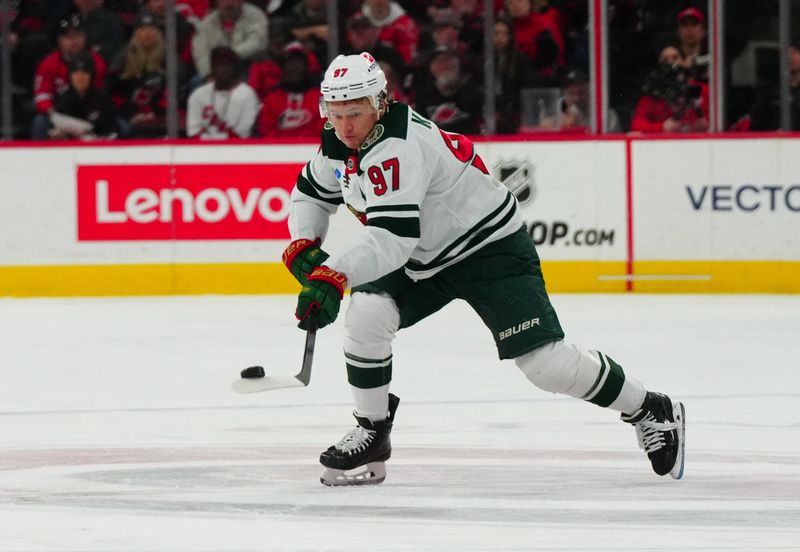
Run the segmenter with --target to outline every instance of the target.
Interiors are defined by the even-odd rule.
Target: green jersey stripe
[[[395,217],[381,216],[379,217],[373,217],[368,219],[367,225],[373,227],[382,228],[397,236],[407,238],[420,238],[420,221],[418,217]]]
[[[347,362],[346,365],[348,379],[348,383],[353,386],[362,389],[370,389],[380,387],[386,385],[391,382],[392,376],[392,363],[385,366],[373,368],[363,368]]]
[[[467,232],[463,234],[442,250],[440,254],[429,263],[424,264],[414,260],[409,260],[405,266],[408,270],[418,272],[429,270],[446,264],[464,254],[483,242],[495,232],[506,225],[516,213],[516,204],[510,191],[501,206],[485,217],[477,224]],[[489,226],[485,225],[494,218],[496,218],[504,209],[508,209],[504,216],[496,223]],[[466,241],[466,245],[457,254],[450,254],[455,249]]]
[[[375,206],[367,207],[366,212],[367,214],[375,212],[394,211],[419,211],[419,206],[415,204],[400,204],[398,205],[387,205]]]
[[[339,205],[344,202],[342,196],[340,195],[336,197],[322,197],[310,183],[307,179],[300,175],[297,180],[296,187],[300,192],[314,199],[334,205]]]

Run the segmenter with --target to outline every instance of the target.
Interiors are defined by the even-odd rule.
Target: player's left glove
[[[313,311],[317,311],[317,327],[321,328],[335,321],[338,315],[340,304],[347,286],[347,278],[342,274],[324,265],[314,269],[309,275],[307,282],[303,287],[298,297],[296,316],[299,321],[298,328],[307,329],[309,318]]]
[[[327,260],[329,256],[325,251],[320,248],[320,240],[298,239],[290,243],[283,253],[282,260],[286,267],[298,281],[302,285],[306,284],[308,276],[316,267],[320,266]]]

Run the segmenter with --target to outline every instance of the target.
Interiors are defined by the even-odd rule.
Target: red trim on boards
[[[603,129],[603,119],[604,115],[602,107],[603,103],[602,87],[604,66],[603,61],[603,28],[601,15],[603,7],[603,0],[593,0],[594,4],[594,30],[593,34],[594,72],[591,78],[594,97],[594,128],[598,133],[602,133]]]
[[[627,139],[625,151],[626,175],[626,190],[627,214],[626,218],[627,228],[626,275],[629,277],[626,282],[626,291],[630,292],[633,291],[633,280],[630,278],[633,274],[634,245],[633,234],[633,189],[632,166],[632,141]]]

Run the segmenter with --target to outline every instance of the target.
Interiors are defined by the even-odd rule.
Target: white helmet
[[[372,100],[372,105],[379,110],[386,95],[387,80],[384,73],[372,55],[366,52],[356,55],[339,55],[331,63],[327,69],[321,84],[320,114],[324,119],[328,116],[325,102],[334,101],[345,101],[368,97]]]

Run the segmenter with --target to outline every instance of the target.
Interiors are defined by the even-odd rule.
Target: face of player
[[[348,148],[357,149],[364,141],[380,117],[380,112],[374,109],[369,98],[362,98],[358,100],[339,102],[327,102],[328,119],[333,126],[337,136]]]

